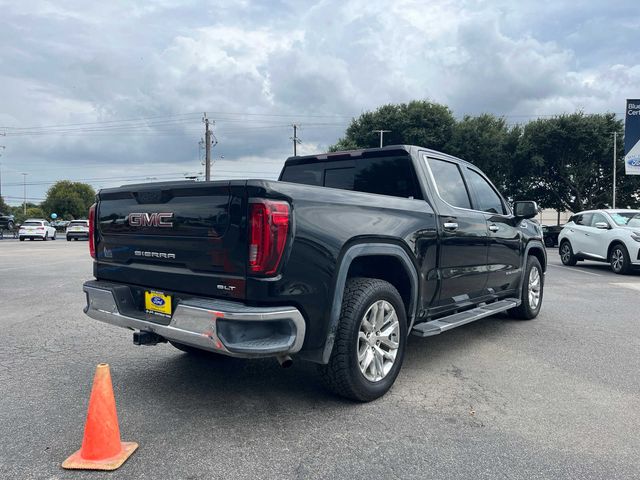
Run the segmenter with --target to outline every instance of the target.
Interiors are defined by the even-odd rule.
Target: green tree
[[[95,191],[90,185],[83,183],[64,180],[56,182],[48,191],[46,198],[42,204],[42,208],[48,217],[51,213],[55,213],[61,218],[85,218],[88,214],[89,207],[95,200]]]
[[[26,218],[40,218],[47,219],[45,218],[45,214],[42,209],[43,208],[37,207],[28,207],[26,210]]]
[[[345,136],[329,149],[333,151],[346,150],[358,148],[379,147],[379,135],[373,131],[383,129],[391,131],[384,134],[384,145],[403,144],[414,144],[443,151],[453,132],[455,120],[450,109],[443,105],[426,101],[412,101],[408,103],[383,105],[373,112],[367,112],[352,120],[351,124],[346,129]]]
[[[512,176],[514,163],[519,140],[522,132],[520,127],[510,128],[504,118],[499,117],[489,114],[483,114],[477,117],[467,116],[455,124],[451,138],[446,147],[447,153],[457,156],[475,165],[485,172],[500,191],[508,198],[512,198],[518,194],[513,188]]]
[[[0,213],[4,213],[8,214],[10,211],[10,207],[9,205],[5,203],[5,201],[1,195],[0,197]]]
[[[589,115],[580,112],[529,122],[524,128],[512,174],[515,190],[520,192],[522,196],[537,200],[542,207],[576,211],[592,208],[606,208],[611,206],[612,196],[612,180],[613,132],[618,131],[620,140],[622,136],[622,121],[616,119],[614,113]],[[618,205],[633,206],[635,202],[633,195],[639,183],[634,179],[623,179],[619,174],[620,184]],[[618,163],[618,172],[624,171],[620,153]],[[617,150],[621,153],[621,139]]]

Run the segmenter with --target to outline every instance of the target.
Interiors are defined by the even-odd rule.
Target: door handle
[[[454,222],[444,222],[443,227],[446,230],[453,231],[457,229],[458,227],[458,223]]]
[[[497,232],[499,229],[498,225],[492,224],[488,227],[491,232]]]

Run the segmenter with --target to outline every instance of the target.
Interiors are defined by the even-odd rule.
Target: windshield
[[[609,214],[617,225],[622,226],[635,227],[640,228],[640,211],[631,211],[629,212],[617,212]]]

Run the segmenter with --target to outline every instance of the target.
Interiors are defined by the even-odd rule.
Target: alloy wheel
[[[377,382],[383,379],[391,370],[395,362],[400,344],[399,342],[400,326],[396,311],[392,304],[384,300],[377,300],[365,313],[361,321],[358,334],[357,345],[358,362],[360,370],[366,379],[372,382]]]
[[[528,295],[529,305],[532,310],[537,310],[540,300],[541,288],[541,277],[539,269],[534,267],[530,271],[528,283]]]
[[[563,262],[564,263],[568,263],[570,259],[571,254],[571,250],[569,244],[565,243],[564,243],[561,250],[561,258]]]
[[[611,264],[614,271],[618,272],[622,270],[624,266],[624,254],[620,248],[615,248],[612,253],[611,258]]]

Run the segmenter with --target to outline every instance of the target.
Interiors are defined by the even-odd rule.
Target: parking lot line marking
[[[616,286],[620,286],[626,288],[638,291],[640,291],[640,283],[612,283],[612,285]]]
[[[547,266],[569,270],[573,272],[581,273],[594,276],[604,276],[601,274],[599,274],[578,269],[562,266],[550,264]]]

